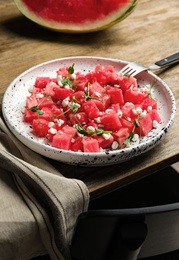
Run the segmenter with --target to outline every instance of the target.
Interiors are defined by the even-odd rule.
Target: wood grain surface
[[[70,56],[86,55],[116,58],[129,61],[137,61],[147,66],[169,55],[179,51],[179,0],[141,0],[133,13],[126,19],[114,26],[110,28],[100,32],[84,34],[68,34],[51,31],[37,25],[26,18],[20,13],[13,1],[9,0],[0,0],[0,103],[6,89],[13,79],[29,68],[35,65],[50,60]],[[138,179],[153,173],[160,169],[178,161],[179,157],[179,116],[177,111],[174,124],[165,137],[157,147],[136,159],[118,165],[92,168],[84,167],[77,167],[66,165],[53,161],[51,162],[66,176],[70,178],[78,178],[84,181],[88,187],[91,194],[92,199],[109,192]],[[159,75],[169,86],[174,94],[177,106],[179,105],[179,66],[177,65],[163,71]]]

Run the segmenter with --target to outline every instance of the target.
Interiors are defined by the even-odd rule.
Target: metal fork
[[[129,63],[124,67],[119,71],[123,74],[122,75],[134,76],[133,77],[140,73],[142,71],[147,70],[151,70],[160,69],[166,67],[168,67],[178,62],[179,62],[179,52],[178,52],[174,54],[159,61],[158,61],[152,65],[148,67],[146,67],[142,65],[135,62],[131,62]]]

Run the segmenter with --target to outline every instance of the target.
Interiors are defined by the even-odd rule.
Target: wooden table
[[[30,67],[48,60],[69,56],[87,55],[117,58],[130,61],[137,61],[147,66],[162,58],[179,51],[179,0],[141,0],[135,11],[125,20],[118,24],[106,30],[99,32],[87,34],[67,34],[50,31],[43,28],[33,23],[22,15],[18,10],[12,0],[1,0],[0,5],[0,102],[2,102],[3,93],[14,78]],[[177,113],[172,127],[159,145],[150,151],[131,161],[112,166],[90,168],[86,167],[78,167],[66,165],[56,162],[51,162],[66,176],[70,178],[74,177],[83,180],[89,188],[92,199],[114,190],[155,172],[160,169],[178,161],[179,159],[179,115]],[[179,103],[179,67],[175,66],[158,74],[170,87],[174,94],[177,106]]]

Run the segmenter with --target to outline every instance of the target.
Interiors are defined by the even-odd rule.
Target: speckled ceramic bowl
[[[120,150],[99,152],[100,153],[88,153],[67,151],[54,148],[50,146],[44,138],[39,138],[33,135],[29,124],[25,123],[23,120],[23,112],[25,105],[26,96],[29,95],[28,89],[34,83],[36,76],[46,76],[55,77],[58,69],[63,66],[71,66],[74,62],[76,71],[86,72],[93,71],[97,64],[106,65],[113,65],[116,71],[118,71],[128,63],[128,62],[114,59],[101,58],[101,57],[80,56],[78,57],[72,57],[53,60],[33,67],[20,75],[11,83],[4,94],[2,106],[3,114],[6,122],[13,134],[24,144],[36,152],[47,157],[67,164],[87,166],[96,166],[117,164],[135,157],[153,148],[160,142],[161,138],[165,135],[172,124],[174,119],[176,108],[174,97],[170,89],[167,84],[154,74],[146,71],[140,73],[137,77],[139,85],[142,86],[146,84],[151,84],[155,82],[154,93],[154,98],[156,98],[158,103],[158,109],[162,120],[157,129],[153,129],[148,135],[141,139],[141,142],[137,145],[134,144],[129,147]]]

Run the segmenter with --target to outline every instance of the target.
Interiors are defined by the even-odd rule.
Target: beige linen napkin
[[[82,181],[74,179],[68,179],[62,176],[55,168],[39,155],[29,149],[19,142],[11,133],[6,126],[1,117],[0,119],[0,210],[0,259],[5,260],[25,260],[47,252],[50,256],[52,260],[60,259],[65,260],[71,259],[69,250],[69,246],[73,232],[75,223],[77,218],[80,213],[88,209],[89,197],[89,193],[87,187]]]

